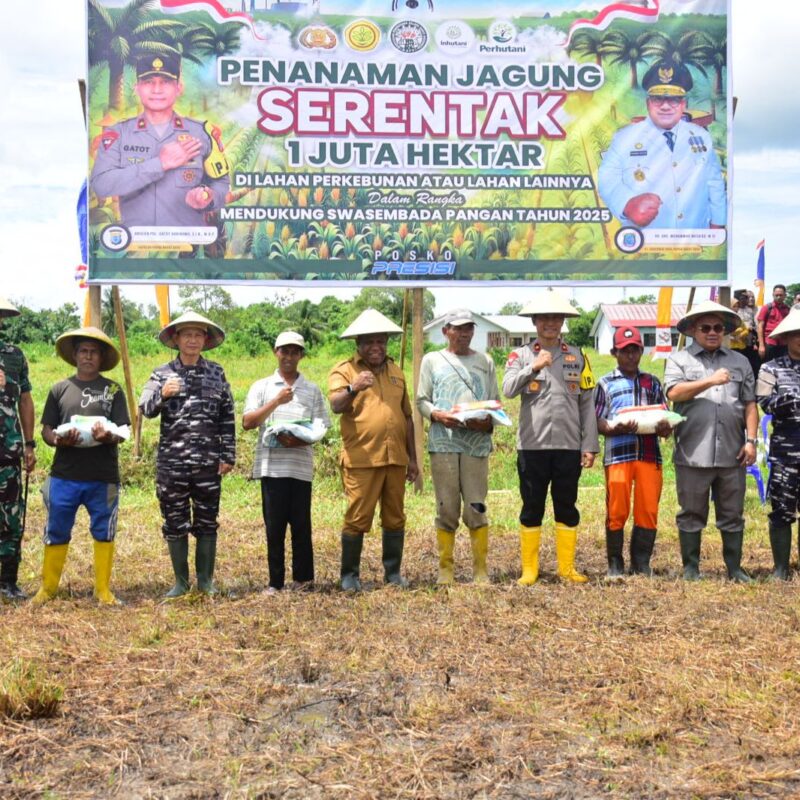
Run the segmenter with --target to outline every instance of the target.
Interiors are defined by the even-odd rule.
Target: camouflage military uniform
[[[759,373],[756,394],[759,403],[764,412],[773,416],[769,453],[770,468],[769,494],[772,508],[769,518],[772,523],[792,525],[795,521],[800,503],[800,362],[793,361],[787,354],[763,364]]]
[[[201,357],[196,365],[186,366],[178,358],[155,369],[144,388],[139,403],[142,412],[148,419],[161,415],[160,438],[157,457],[157,494],[164,520],[162,531],[166,539],[180,539],[191,533],[196,537],[216,535],[221,486],[221,478],[218,472],[220,463],[235,464],[235,426],[233,397],[222,366]],[[160,391],[168,378],[175,375],[180,377],[183,387],[179,395],[163,399]]]
[[[21,462],[24,450],[24,442],[19,419],[18,409],[20,397],[23,393],[31,391],[26,360],[20,349],[10,344],[0,343],[0,368],[6,373],[6,387],[0,394],[0,558],[15,557],[19,562],[22,534],[23,499],[21,495]]]

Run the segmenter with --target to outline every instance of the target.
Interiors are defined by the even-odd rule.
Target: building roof
[[[532,318],[528,317],[522,317],[515,315],[486,315],[485,317],[488,321],[510,333],[523,332],[535,332]]]
[[[656,326],[657,310],[657,303],[648,304],[600,304],[599,311],[592,326],[591,335],[595,334],[604,317],[612,327],[630,326],[636,328]],[[670,324],[674,328],[678,322],[686,313],[687,304],[672,304]]]

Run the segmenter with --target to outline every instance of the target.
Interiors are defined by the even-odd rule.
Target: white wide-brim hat
[[[773,338],[783,336],[791,332],[800,331],[800,308],[793,308],[790,312],[775,329],[771,332],[770,336]]]
[[[63,360],[73,366],[77,366],[75,350],[75,342],[86,339],[94,341],[104,345],[102,358],[99,371],[107,371],[112,369],[119,363],[120,354],[114,342],[100,329],[93,327],[83,327],[63,333],[59,336],[55,343],[56,352]]]
[[[19,316],[21,312],[4,297],[0,296],[0,318]]]
[[[389,335],[398,334],[402,334],[402,329],[395,323],[380,312],[370,308],[362,312],[357,319],[353,321],[339,337],[341,339],[354,339],[360,336],[375,334],[385,334]]]
[[[205,331],[207,335],[203,350],[210,350],[219,346],[225,340],[225,334],[222,328],[193,310],[185,313],[165,326],[159,334],[159,340],[166,346],[172,349],[179,349],[174,340],[175,334],[180,330],[187,327],[198,328]]]
[[[580,312],[570,304],[566,298],[558,292],[552,291],[541,291],[527,304],[518,312],[518,316],[530,317],[534,317],[538,315],[561,315],[565,317],[576,317],[580,316]]]
[[[738,328],[741,323],[741,319],[735,311],[711,300],[706,300],[692,307],[677,323],[677,328],[680,333],[687,333],[688,329],[694,321],[703,316],[708,315],[714,315],[721,318],[725,326],[725,332],[729,334]]]
[[[305,350],[306,345],[303,336],[296,332],[292,331],[284,331],[279,334],[275,340],[274,349],[277,349],[284,346],[289,346],[293,345]]]

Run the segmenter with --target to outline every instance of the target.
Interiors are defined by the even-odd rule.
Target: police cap
[[[180,80],[180,57],[176,55],[159,55],[151,54],[137,58],[136,67],[137,81],[148,77],[159,76],[175,80]]]

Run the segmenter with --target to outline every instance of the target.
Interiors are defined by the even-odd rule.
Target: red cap
[[[616,329],[614,335],[612,353],[627,346],[632,344],[638,346],[643,351],[644,347],[640,332],[636,327],[625,326]]]

